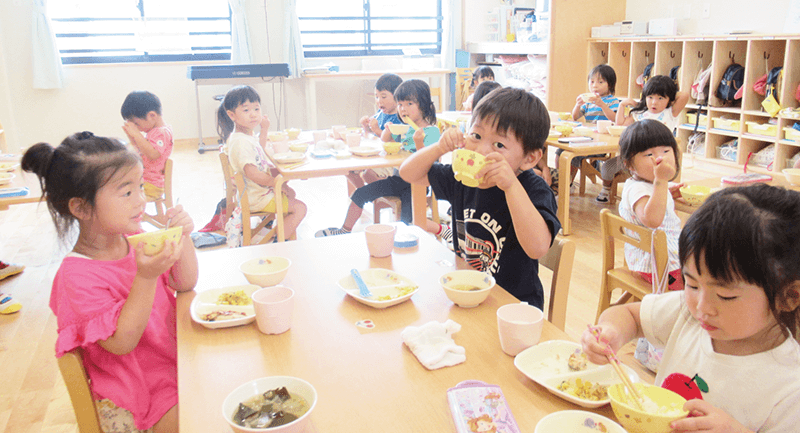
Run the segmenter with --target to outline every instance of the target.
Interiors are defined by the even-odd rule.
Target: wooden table
[[[718,188],[732,186],[732,185],[722,183],[722,177],[714,177],[712,178],[708,178],[684,182],[687,186],[692,185],[696,185],[707,186],[713,188]],[[800,191],[800,186],[792,185],[788,182],[782,173],[772,173],[771,176],[773,177],[772,181],[766,182],[768,185],[778,186],[797,191]],[[700,207],[698,205],[693,205],[681,200],[675,200],[675,210],[691,214]]]
[[[472,113],[467,111],[444,111],[444,112],[436,114],[438,120],[440,120],[450,126],[458,127],[460,122],[464,122],[468,123],[471,121]]]
[[[439,78],[439,88],[441,89],[443,101],[450,101],[447,97],[448,82],[447,76],[454,71],[443,69],[415,70],[371,71],[355,71],[335,72],[323,74],[309,74],[301,76],[305,82],[306,107],[309,128],[316,129],[322,128],[317,121],[317,107],[316,82],[344,80],[356,80],[377,79],[382,75],[388,72],[394,72],[405,80],[412,78]]]
[[[560,178],[558,188],[558,196],[557,201],[558,205],[557,214],[559,221],[561,222],[563,235],[571,235],[571,222],[569,218],[570,190],[570,170],[571,160],[577,156],[587,156],[597,154],[616,154],[619,150],[619,137],[606,134],[591,133],[590,137],[601,143],[592,143],[588,145],[585,143],[561,143],[557,141],[557,137],[548,137],[546,144],[549,147],[559,148],[564,150],[561,154],[557,164]]]
[[[39,202],[42,194],[38,178],[35,174],[31,173],[23,172],[19,166],[13,172],[16,176],[8,185],[0,185],[0,191],[6,188],[19,187],[27,187],[29,192],[26,196],[0,197],[0,211],[4,210],[8,210],[11,205],[29,203]],[[8,161],[0,161],[1,162],[10,162]]]
[[[388,167],[398,167],[410,154],[406,152],[401,152],[391,156],[382,151],[380,155],[369,157],[360,157],[354,155],[345,159],[339,159],[332,157],[317,159],[307,154],[304,160],[307,164],[293,168],[296,164],[279,164],[270,158],[284,179],[276,181],[275,190],[276,208],[281,210],[282,202],[281,190],[283,183],[295,179],[305,179],[341,175],[345,175],[352,171],[361,171],[369,169]],[[414,224],[425,227],[426,191],[425,186],[412,185],[412,206],[414,210]],[[283,214],[277,213],[278,225],[278,241],[283,242],[285,239]],[[382,142],[379,138],[363,138],[360,145],[381,148]],[[311,132],[305,131],[298,137],[305,140],[311,136]]]
[[[446,395],[447,390],[466,380],[479,380],[500,386],[522,431],[531,433],[540,418],[555,411],[581,408],[557,397],[519,372],[513,365],[514,358],[504,354],[500,347],[496,322],[496,311],[499,306],[518,301],[498,286],[484,303],[470,310],[457,307],[447,299],[437,281],[443,273],[468,266],[462,260],[455,266],[453,253],[418,228],[411,227],[420,237],[420,249],[408,253],[394,252],[390,258],[369,258],[363,233],[204,252],[199,254],[200,276],[196,291],[178,294],[177,316],[180,423],[182,432],[230,432],[221,412],[222,402],[231,391],[243,383],[262,376],[285,375],[299,377],[313,384],[318,393],[318,402],[311,417],[312,425],[307,431],[332,433],[419,432],[454,432],[455,428]],[[207,329],[191,321],[189,307],[197,291],[247,283],[237,266],[246,259],[268,255],[290,257],[292,264],[283,284],[296,290],[292,329],[281,335],[261,335],[255,324],[225,329]],[[351,268],[362,269],[380,267],[391,269],[414,280],[421,288],[410,300],[386,309],[374,309],[357,302],[337,288],[336,281],[348,275]],[[402,341],[400,334],[404,327],[451,319],[463,326],[453,339],[466,349],[467,360],[459,365],[431,371],[424,368]],[[567,339],[566,333],[546,322],[541,340]],[[355,322],[371,319],[377,326],[369,332],[357,327]],[[595,412],[614,418],[609,405]]]

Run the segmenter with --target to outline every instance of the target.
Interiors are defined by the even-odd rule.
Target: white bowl
[[[287,258],[275,256],[261,257],[248,260],[244,262],[240,265],[240,270],[245,276],[249,283],[265,287],[273,286],[282,282],[286,275],[292,262]]]
[[[800,168],[787,168],[782,170],[786,178],[789,183],[796,186],[800,185]]]
[[[620,136],[627,126],[615,125],[613,125],[608,127],[608,133],[613,136]]]
[[[136,249],[139,243],[144,243],[144,251],[145,255],[150,256],[156,255],[162,251],[167,241],[179,242],[182,232],[182,226],[166,229],[162,229],[150,232],[142,233],[130,236],[126,240]]]
[[[4,173],[0,173],[0,185],[5,184],[10,184],[11,182],[16,176],[15,174],[8,172],[10,173],[2,172]]]
[[[410,126],[406,124],[392,124],[388,126],[392,134],[397,135],[401,135],[405,134],[408,130]]]
[[[553,433],[576,432],[584,432],[588,433],[602,431],[610,433],[627,433],[619,424],[608,418],[591,412],[576,410],[565,410],[552,413],[541,419],[537,424],[534,433]],[[606,428],[601,428],[600,424]]]
[[[259,378],[246,383],[233,390],[225,399],[222,406],[222,415],[234,431],[240,433],[267,432],[281,432],[286,433],[303,431],[317,402],[317,393],[314,387],[306,381],[298,378],[287,376],[273,376]],[[244,427],[233,422],[233,416],[236,412],[239,404],[255,396],[280,387],[286,387],[290,394],[302,396],[309,405],[308,411],[296,420],[290,423],[280,426],[260,429]]]
[[[439,281],[445,293],[450,300],[459,306],[465,308],[475,307],[484,301],[489,295],[492,289],[495,285],[495,279],[491,276],[485,273],[473,270],[458,270],[447,273],[440,277]],[[463,289],[468,286],[479,288],[476,290],[469,290]]]

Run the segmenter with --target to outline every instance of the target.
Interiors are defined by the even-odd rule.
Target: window
[[[231,48],[231,13],[226,0],[49,0],[47,6],[63,64],[89,63],[148,62],[213,60],[229,60]]]
[[[419,49],[422,54],[437,54],[441,53],[442,37],[442,0],[297,0],[297,12],[299,17],[301,38],[305,57],[324,57],[390,55],[401,55],[404,48]]]

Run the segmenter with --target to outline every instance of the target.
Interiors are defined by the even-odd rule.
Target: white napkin
[[[451,335],[461,330],[461,325],[451,320],[441,323],[432,321],[419,327],[409,326],[402,331],[401,336],[404,342],[414,354],[423,366],[430,370],[460,364],[466,360],[465,351],[463,347],[456,345]]]

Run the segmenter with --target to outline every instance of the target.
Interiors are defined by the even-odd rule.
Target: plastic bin
[[[788,140],[793,140],[797,142],[800,142],[800,131],[797,130],[791,127],[784,127],[783,129],[785,133],[785,138]]]
[[[756,122],[746,122],[747,130],[748,133],[775,137],[777,136],[777,125],[769,124],[760,124]]]
[[[687,124],[689,124],[693,125],[697,123],[697,113],[688,113],[686,114],[687,120]],[[707,127],[708,125],[708,118],[706,114],[700,113],[700,118],[698,126],[703,126]]]
[[[741,124],[739,120],[720,118],[714,118],[713,120],[714,128],[737,132],[739,131]]]

